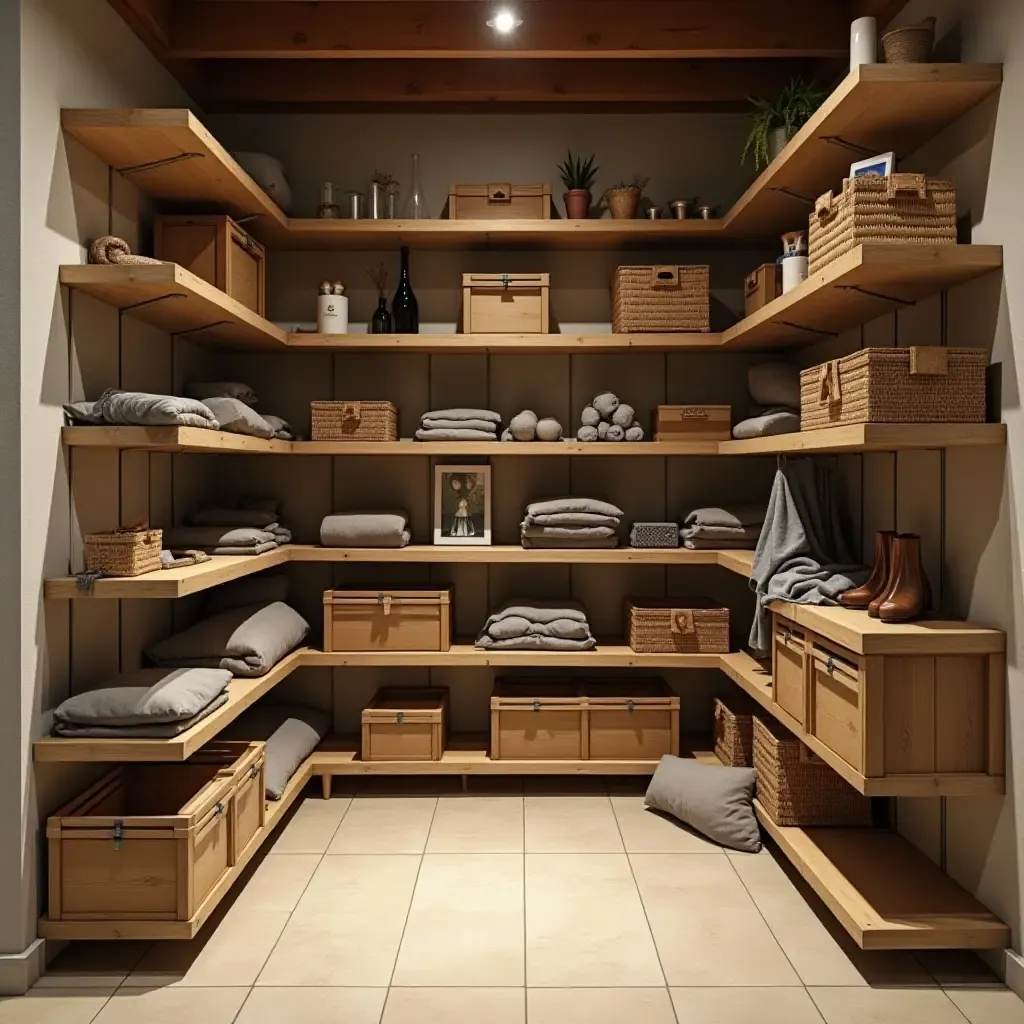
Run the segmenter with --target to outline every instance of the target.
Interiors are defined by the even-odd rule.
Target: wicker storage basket
[[[708,266],[621,266],[616,269],[612,287],[612,325],[614,333],[708,332],[710,328],[709,284],[711,271]]]
[[[713,732],[715,753],[723,764],[736,767],[753,767],[753,719],[759,707],[745,695],[737,693],[715,699]]]
[[[637,653],[727,653],[729,649],[729,609],[718,605],[707,598],[685,598],[664,599],[628,598],[626,605],[626,628],[628,645]]]
[[[810,218],[809,241],[809,274],[814,275],[833,261],[861,244],[956,244],[957,193],[955,184],[949,180],[930,178],[917,174],[896,173],[887,177],[867,176],[845,179],[842,192],[836,197],[831,191],[820,197]]]
[[[757,798],[764,810],[780,826],[829,826],[844,827],[867,826],[872,823],[870,799],[860,795],[830,767],[818,758],[791,733],[776,722],[755,716],[753,722],[754,766],[757,778]]]
[[[801,372],[801,430],[856,423],[984,422],[986,418],[986,392],[985,381],[988,358],[985,350],[935,347],[869,348]]]
[[[934,45],[936,26],[936,18],[928,17],[920,23],[892,30],[882,36],[881,40],[886,64],[913,63],[924,63],[929,61]]]
[[[162,530],[139,529],[124,529],[109,533],[89,534],[84,537],[86,572],[101,572],[109,576],[126,577],[135,576],[161,569]]]
[[[398,409],[393,403],[384,401],[316,401],[311,403],[311,436],[313,441],[398,441]]]

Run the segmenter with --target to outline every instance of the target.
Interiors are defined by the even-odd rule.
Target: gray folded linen
[[[267,532],[271,533],[279,546],[290,544],[293,538],[292,531],[278,524],[272,526],[267,528]]]
[[[217,381],[211,382],[195,381],[186,383],[185,392],[188,397],[204,402],[208,399],[225,397],[239,400],[250,406],[258,403],[257,395],[251,387],[241,382],[225,381]]]
[[[228,702],[229,694],[225,691],[195,715],[189,718],[163,724],[116,726],[97,724],[90,725],[61,722],[55,722],[54,731],[59,736],[71,738],[106,738],[129,739],[172,738],[190,729]]]
[[[685,548],[692,550],[754,550],[759,537],[749,538],[685,538],[682,543]]]
[[[107,389],[96,402],[66,403],[63,408],[72,424],[89,425],[105,424],[120,425],[167,426],[190,426],[215,430],[219,429],[219,423],[213,411],[202,402],[189,398],[166,395]]]
[[[421,420],[454,420],[458,421],[475,420],[484,420],[496,425],[501,423],[501,417],[499,413],[491,410],[460,408],[451,408],[447,409],[428,411],[422,414]]]
[[[738,527],[710,526],[705,525],[690,527],[683,527],[680,531],[680,535],[683,540],[690,539],[713,540],[751,540],[756,541],[762,531],[762,524],[754,526]]]
[[[274,533],[254,527],[190,526],[165,529],[163,535],[163,545],[172,548],[193,548],[203,550],[210,554],[257,554],[278,547],[278,542]]]
[[[265,530],[278,523],[278,515],[274,512],[255,509],[213,506],[201,509],[187,517],[188,525],[202,527],[250,527]]]
[[[521,536],[532,538],[601,539],[616,536],[616,528],[608,526],[586,526],[572,527],[531,525],[524,522],[521,526]]]
[[[549,623],[562,619],[571,619],[586,624],[588,620],[585,608],[578,602],[568,601],[538,600],[526,601],[521,598],[506,603],[490,615],[484,626],[483,632],[487,632],[494,623],[513,617],[524,618],[533,623]]]
[[[597,647],[597,642],[592,637],[582,641],[563,639],[556,637],[534,635],[500,640],[495,640],[486,635],[477,640],[475,646],[480,649],[539,651],[547,650],[570,651],[585,651],[592,650]]]
[[[727,509],[716,507],[700,508],[689,512],[682,524],[684,529],[698,527],[724,527],[733,529],[760,526],[764,523],[767,513],[767,505],[763,504],[734,505]]]
[[[553,527],[590,527],[599,526],[616,527],[620,526],[622,521],[621,517],[594,513],[574,512],[565,512],[527,516],[523,525]]]
[[[492,432],[470,429],[418,429],[415,433],[415,439],[419,441],[487,441],[498,442],[497,434]]]
[[[407,546],[411,538],[408,528],[408,516],[403,512],[361,512],[357,513],[338,513],[326,516],[322,522],[320,534],[322,546],[329,547],[400,548]]]
[[[477,419],[456,420],[452,419],[437,419],[424,417],[420,422],[423,429],[470,429],[483,430],[493,433],[497,432],[497,424],[487,420]]]
[[[558,619],[550,623],[535,623],[525,618],[512,616],[493,624],[487,631],[487,635],[496,640],[529,635],[558,637],[562,639],[585,640],[591,636],[589,626],[574,619]]]
[[[265,413],[262,416],[264,420],[274,431],[274,438],[282,440],[294,440],[298,439],[296,433],[289,422],[280,417]]]
[[[520,545],[525,549],[612,549],[619,547],[619,540],[617,536],[601,538],[586,538],[537,536],[522,536]]]
[[[531,503],[527,506],[525,518],[530,521],[537,516],[564,513],[582,513],[602,515],[621,519],[624,515],[623,510],[608,502],[590,498],[563,497]]]
[[[309,625],[299,613],[282,601],[263,605],[251,605],[228,610],[201,620],[183,631],[149,645],[144,652],[155,665],[171,667],[187,666],[225,668],[237,676],[254,677],[264,675],[301,642],[309,632]]]
[[[202,401],[213,413],[223,431],[266,439],[274,438],[275,429],[251,407],[239,399],[228,397],[212,397]]]
[[[741,421],[732,430],[733,439],[749,439],[759,437],[776,436],[800,431],[800,418],[799,414],[787,409],[774,409],[764,414]]]

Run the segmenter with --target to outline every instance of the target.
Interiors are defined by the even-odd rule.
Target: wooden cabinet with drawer
[[[806,640],[804,631],[785,621],[776,617],[773,633],[774,637],[772,656],[773,701],[793,720],[801,726],[805,722],[807,691],[807,675]]]

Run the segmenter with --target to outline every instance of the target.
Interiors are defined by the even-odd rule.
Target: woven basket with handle
[[[627,634],[629,647],[640,653],[725,653],[729,651],[729,609],[718,605],[706,598],[645,599],[627,599]]]
[[[709,266],[621,266],[616,269],[612,287],[612,324],[614,333],[708,332],[710,328]]]
[[[801,372],[801,430],[857,423],[984,422],[986,418],[986,370],[989,358],[983,349],[964,349],[927,346],[902,348],[868,348]]]
[[[809,274],[814,275],[833,261],[861,244],[956,244],[957,192],[953,181],[897,172],[887,177],[867,176],[845,179],[842,192],[836,197],[831,191],[818,198],[809,223]]]
[[[393,403],[385,401],[313,401],[311,405],[311,438],[315,441],[398,441],[398,409]]]
[[[123,528],[113,532],[86,535],[84,539],[86,572],[101,572],[109,576],[126,577],[135,576],[161,569],[162,531],[148,529],[144,527]]]
[[[759,707],[743,693],[730,693],[729,695],[716,698],[714,704],[714,714],[713,733],[715,754],[723,764],[736,767],[753,767],[753,720]]]

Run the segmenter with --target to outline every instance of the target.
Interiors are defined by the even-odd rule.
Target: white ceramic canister
[[[317,298],[317,329],[318,333],[331,335],[348,333],[348,315],[349,299],[346,295],[320,294]]]
[[[783,258],[782,263],[782,292],[785,294],[797,287],[808,278],[809,261],[807,256],[800,256],[794,255]]]
[[[851,72],[861,65],[877,63],[877,26],[875,17],[861,17],[851,22],[850,61],[850,68]]]

